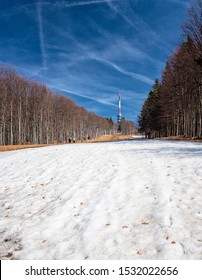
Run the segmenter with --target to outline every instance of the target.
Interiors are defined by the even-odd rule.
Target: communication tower
[[[118,98],[118,108],[117,123],[119,124],[120,123],[122,118],[121,109],[121,96],[119,93]]]

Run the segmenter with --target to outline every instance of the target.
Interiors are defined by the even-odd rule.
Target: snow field
[[[0,205],[1,209],[0,232],[0,258],[29,259],[202,259],[202,147],[201,143],[162,141],[151,141],[139,140],[108,143],[98,143],[65,145],[6,152],[0,154]]]

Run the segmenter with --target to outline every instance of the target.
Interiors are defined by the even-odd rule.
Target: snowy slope
[[[0,258],[29,259],[202,259],[202,143],[162,141],[153,141],[137,140],[112,143],[98,143],[65,145],[14,151],[0,153],[0,210]]]

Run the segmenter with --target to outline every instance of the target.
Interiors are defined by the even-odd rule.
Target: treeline
[[[61,95],[53,93],[44,85],[24,78],[19,75],[11,68],[0,67],[0,145],[7,145],[33,143],[38,144],[47,143],[47,144],[56,142],[58,143],[67,142],[69,137],[73,137],[79,140],[90,138],[94,138],[102,134],[110,134],[117,130],[117,125],[111,119],[107,119],[88,111],[84,108],[76,105],[73,101]]]
[[[144,103],[139,120],[140,131],[145,132],[148,137],[180,136],[182,135],[186,137],[202,137],[202,0],[197,0],[192,5],[188,13],[188,18],[183,27],[184,36],[186,39],[175,51],[170,57],[163,72],[161,81],[160,83],[157,79],[148,97]]]
[[[104,134],[109,134],[116,133],[118,129],[118,125],[113,122],[112,118],[105,118],[88,111],[84,108],[77,105],[70,99],[62,95],[54,93],[43,84],[26,79],[18,74],[13,68],[7,67],[0,67],[0,145],[30,144],[28,143],[37,144],[66,143],[70,137],[79,140],[92,139]],[[136,130],[133,122],[125,120],[121,122],[121,134],[132,134]]]

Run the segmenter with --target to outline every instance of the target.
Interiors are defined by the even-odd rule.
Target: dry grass
[[[107,135],[99,136],[98,138],[89,140],[82,141],[82,143],[100,142],[114,141],[119,140],[123,140],[132,139],[132,136],[123,135],[119,134],[114,134],[112,135]],[[58,144],[48,144],[50,145],[44,144],[28,144],[24,145],[14,145],[0,146],[0,152],[16,150],[22,149],[33,148],[43,147],[47,146],[56,145]]]
[[[46,146],[50,146],[51,145],[43,144],[27,144],[25,145],[14,145],[0,146],[0,152],[7,151],[17,150],[21,149],[34,148],[42,147]]]
[[[105,142],[112,141],[121,140],[125,140],[132,139],[132,137],[133,136],[129,135],[114,134],[110,135],[104,135],[97,137],[99,138],[83,141],[84,142]]]
[[[194,138],[183,136],[170,136],[168,137],[154,138],[158,140],[160,139],[161,141],[161,139],[168,140],[185,141],[200,142],[202,142],[202,138],[192,137]]]
[[[119,140],[126,140],[133,139],[133,136],[131,135],[111,134],[113,135],[104,135],[97,137],[99,138],[93,139],[80,141],[80,142],[85,143],[103,142],[107,142]],[[58,144],[27,144],[25,145],[14,145],[0,146],[0,152],[16,150],[22,149],[33,148],[43,147],[47,146],[56,145]],[[185,141],[202,142],[202,139],[193,139],[182,137],[176,137],[172,136],[174,137],[170,137],[156,138],[157,139],[161,139],[172,140]]]

